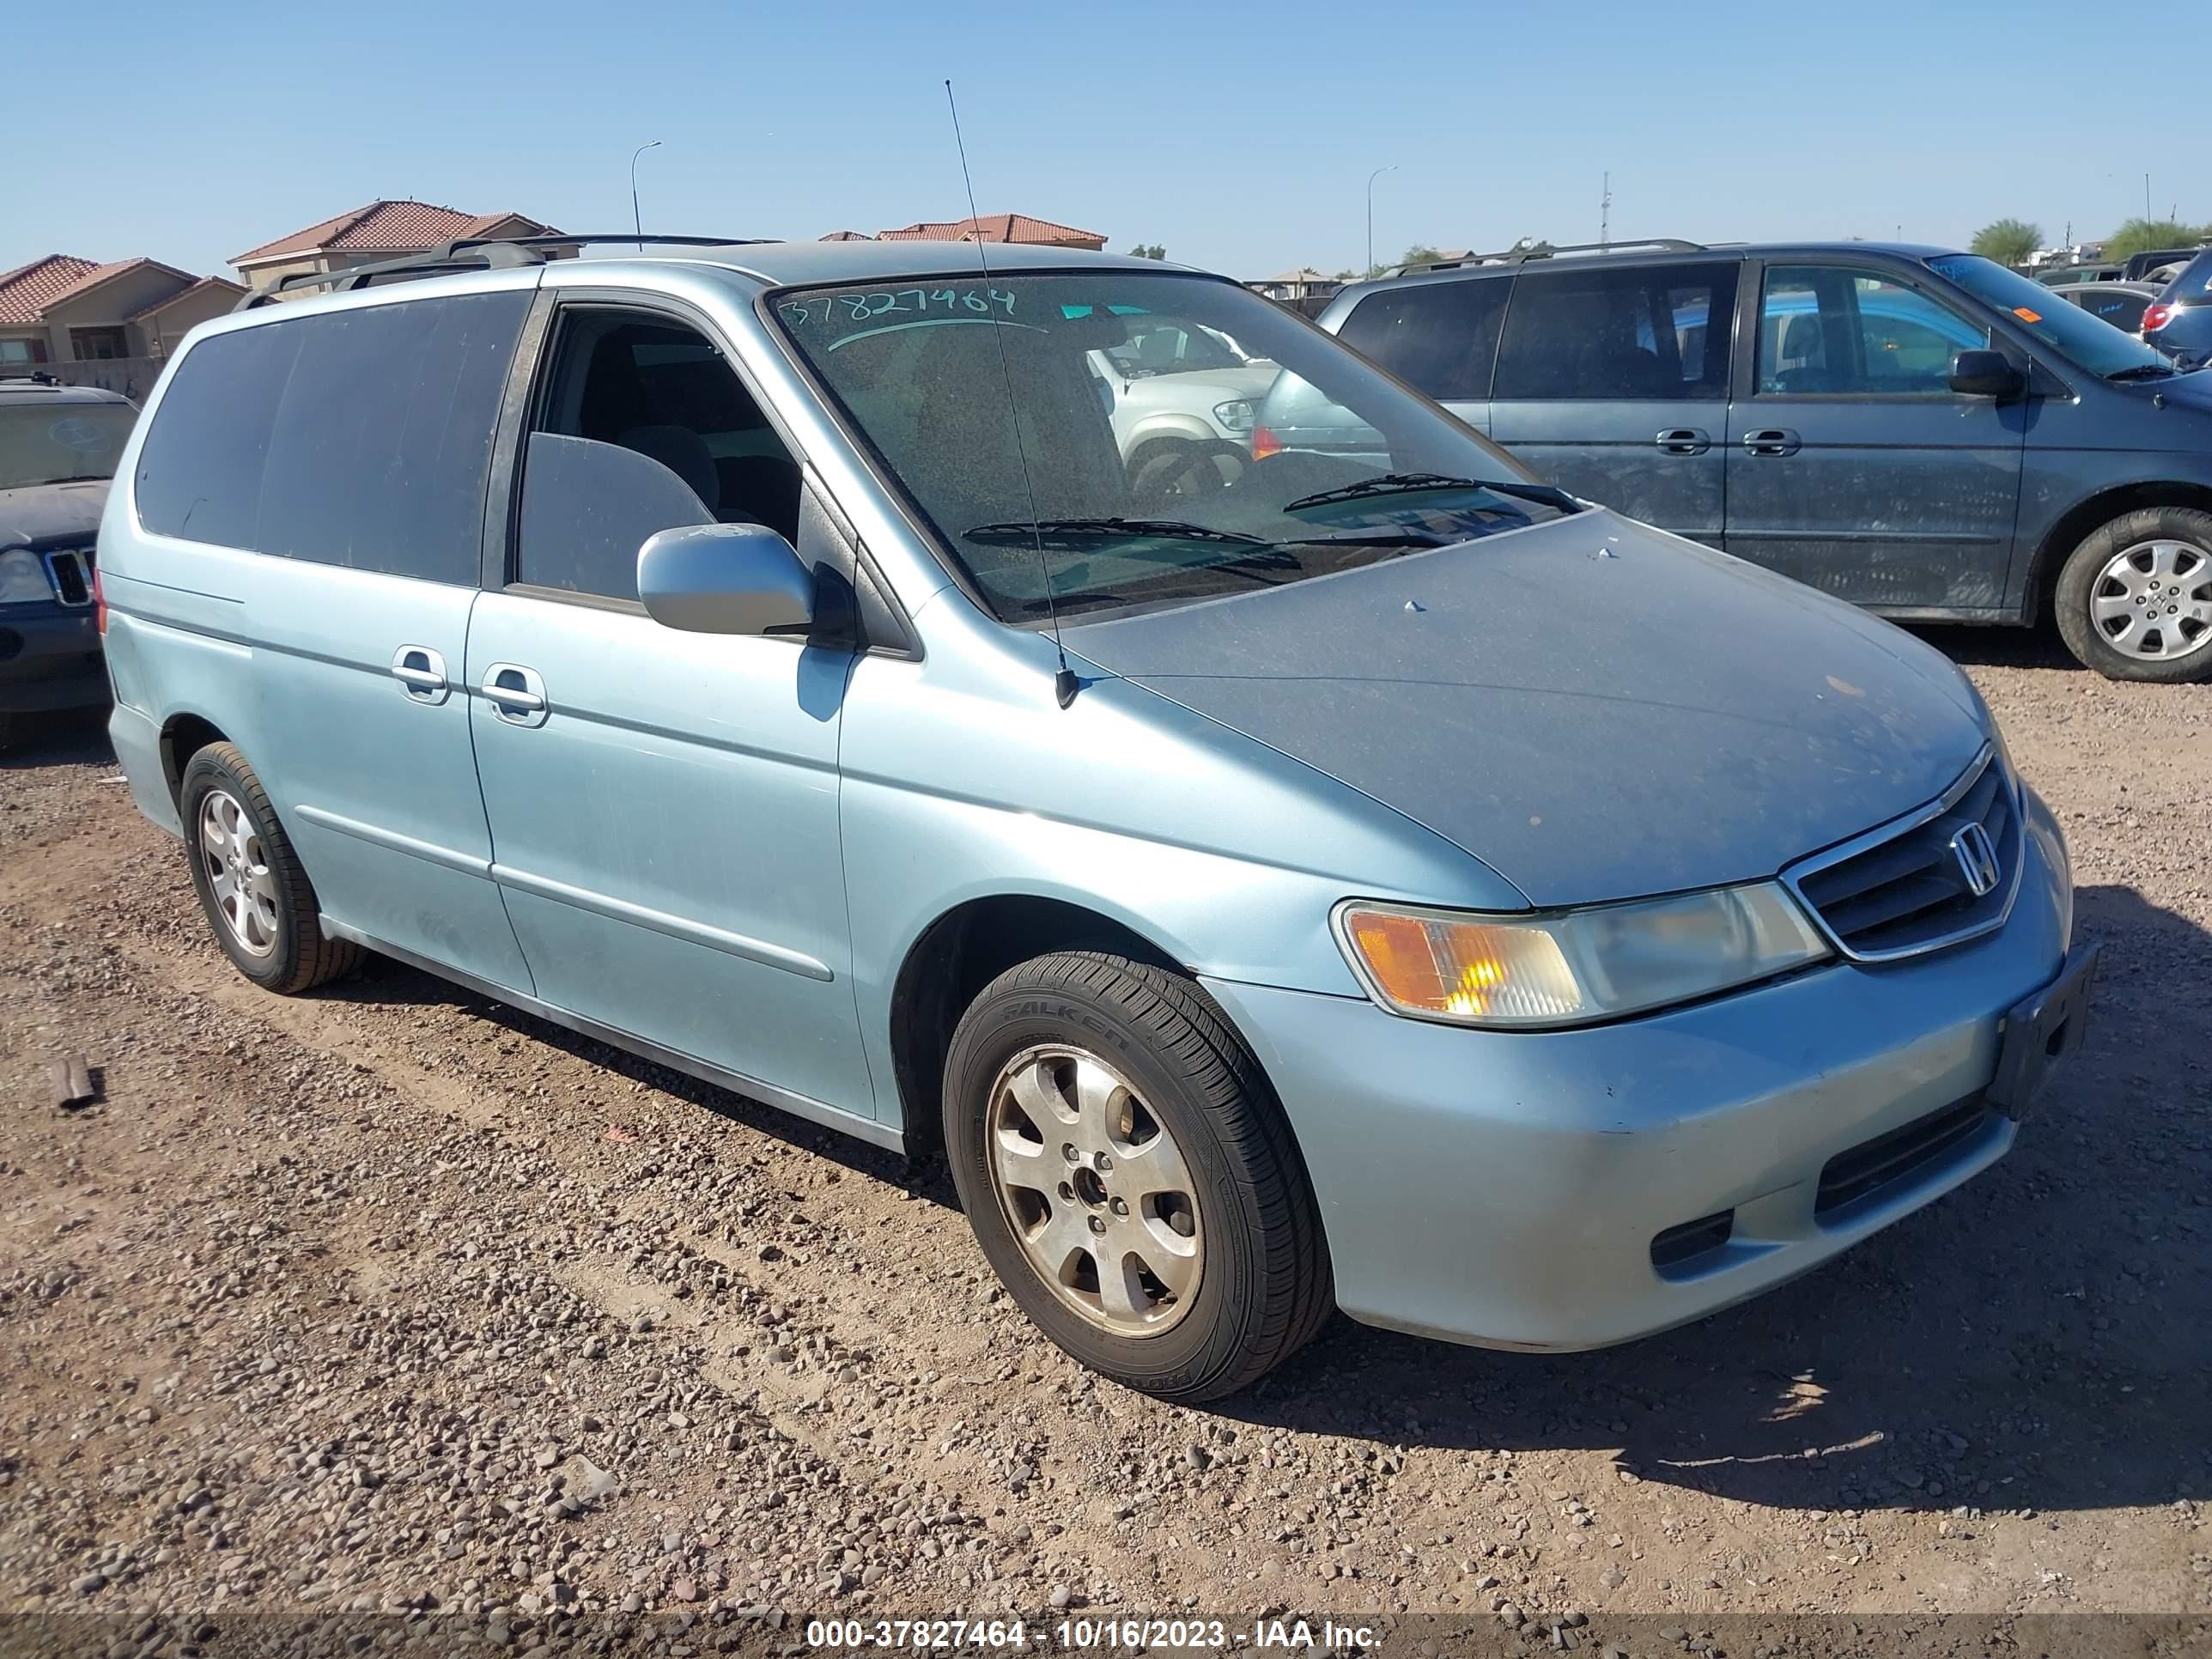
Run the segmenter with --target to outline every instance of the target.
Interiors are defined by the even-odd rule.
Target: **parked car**
[[[1131,315],[1125,319],[1127,338],[1089,354],[1132,484],[1141,487],[1197,465],[1215,466],[1230,478],[1249,450],[1256,404],[1278,376],[1275,363],[1246,356],[1235,340],[1218,331],[1174,317]]]
[[[1668,242],[1579,256],[1498,258],[1346,288],[1320,322],[1567,489],[1896,618],[2030,624],[2050,614],[2078,659],[2112,678],[2174,682],[2212,677],[2212,377],[2184,377],[2157,352],[1997,264],[1944,249],[1850,243],[1716,249]],[[1280,441],[1359,452],[1358,422],[1287,376],[1262,404],[1255,452]]]
[[[2157,285],[2135,282],[2076,285],[2057,290],[2062,296],[2093,316],[2098,317],[2126,332],[2140,337],[2144,313],[2160,290]]]
[[[1001,247],[858,241],[526,264],[525,246],[343,274],[337,295],[253,308],[194,331],[164,372],[110,501],[100,538],[116,749],[139,807],[179,837],[214,935],[245,976],[275,993],[307,990],[372,951],[885,1147],[943,1148],[984,1255],[1036,1325],[1080,1360],[1133,1388],[1199,1401],[1249,1384],[1342,1309],[1374,1325],[1520,1349],[1581,1349],[1689,1321],[1796,1275],[1970,1177],[2003,1154],[2045,1070],[2080,1041],[2094,953],[2076,945],[2065,844],[1970,683],[1936,651],[1845,605],[1563,494],[1324,334],[1228,279],[1060,249]],[[1088,364],[1152,316],[1218,331],[1364,422],[1382,461],[1278,449],[1208,484],[1133,482]],[[921,1271],[890,1240],[874,1272]]]
[[[2039,285],[2055,288],[2092,283],[2104,283],[2122,280],[2124,275],[2124,265],[2115,263],[2053,266],[2039,270],[2033,279]]]
[[[2185,371],[2212,368],[2212,249],[2198,254],[2159,294],[2144,315],[2142,325],[2144,340]]]
[[[20,739],[41,714],[106,704],[108,692],[93,607],[93,562],[96,532],[112,476],[137,413],[134,406],[118,394],[95,388],[65,386],[45,374],[0,378],[0,748]]]
[[[2204,246],[2141,251],[2130,256],[2122,267],[2121,280],[2133,282],[2147,279],[2160,268],[2185,264],[2198,254],[2209,251]]]

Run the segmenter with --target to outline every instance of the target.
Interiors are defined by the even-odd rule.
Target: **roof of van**
[[[122,394],[98,386],[60,384],[46,375],[0,375],[0,401],[74,404],[127,404],[130,400]]]
[[[582,262],[618,264],[627,259],[702,264],[739,271],[772,286],[892,279],[981,272],[977,244],[915,240],[893,241],[769,242],[689,254],[655,252],[648,236],[645,254],[610,254]],[[1133,257],[1064,248],[1016,244],[992,244],[986,251],[991,273],[1095,266],[1151,270],[1189,269]]]
[[[1329,311],[1339,314],[1369,292],[1408,285],[1480,277],[1504,277],[1523,271],[1632,268],[1656,264],[1682,264],[1758,258],[1808,261],[1839,256],[1871,254],[1917,262],[1960,255],[1957,247],[1890,241],[1847,240],[1701,245],[1688,243],[1666,246],[1626,242],[1614,251],[1583,250],[1526,258],[1499,258],[1416,268],[1346,284],[1333,299]]]

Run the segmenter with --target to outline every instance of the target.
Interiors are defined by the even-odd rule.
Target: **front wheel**
[[[2081,662],[2111,678],[2173,684],[2212,679],[2212,512],[2165,506],[2123,514],[2095,531],[2072,552],[2060,572],[2055,595],[2057,626],[2069,649]]]
[[[1186,1404],[1209,1401],[1249,1386],[1311,1337],[1334,1304],[1316,1208],[1286,1124],[1255,1060],[1214,1005],[1189,980],[1126,957],[1066,951],[1022,963],[988,985],[961,1019],[944,1073],[946,1143],[962,1203],[988,1260],[1026,1315],[1077,1361],[1128,1387]]]

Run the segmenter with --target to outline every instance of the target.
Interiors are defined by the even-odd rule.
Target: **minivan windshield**
[[[1932,270],[2008,316],[2039,340],[2081,369],[2106,379],[2159,378],[2173,371],[2161,354],[2120,329],[2049,292],[2047,289],[1984,257],[1960,254],[1935,257],[1926,261]]]
[[[112,477],[137,412],[126,404],[0,404],[0,489]]]
[[[1534,480],[1498,449],[1287,311],[1224,279],[1103,267],[1062,273],[958,276],[781,291],[769,303],[782,329],[926,517],[995,615],[1010,623],[1174,604],[1303,580],[1426,549],[1455,545],[1581,510],[1581,502]],[[1136,422],[1117,416],[1118,388],[1103,371],[1134,343],[1208,351],[1259,375],[1250,388],[1205,382]],[[1300,447],[1255,418],[1273,378],[1349,411],[1365,430],[1357,454]]]

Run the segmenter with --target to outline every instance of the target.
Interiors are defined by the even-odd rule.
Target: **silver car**
[[[1808,1270],[2002,1157],[2048,1066],[2079,1042],[2094,957],[2076,945],[2065,845],[1972,686],[1934,650],[1840,602],[1560,492],[1329,337],[1232,283],[1143,260],[862,241],[542,262],[532,246],[454,247],[198,328],[171,360],[118,474],[99,544],[114,741],[139,807],[178,837],[216,941],[271,993],[305,992],[375,951],[882,1146],[945,1151],[982,1251],[1036,1327],[1085,1363],[1134,1388],[1198,1401],[1250,1384],[1342,1310],[1368,1323],[1513,1349],[1580,1349],[1686,1322]],[[1152,315],[1212,329],[1356,416],[1373,439],[1364,459],[1261,439],[1208,483],[1132,473],[1089,362]]]

